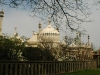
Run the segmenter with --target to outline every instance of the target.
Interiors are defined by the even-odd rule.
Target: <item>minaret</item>
[[[38,24],[39,32],[40,32],[42,27],[41,23]]]
[[[88,34],[88,45],[89,47],[89,42],[90,36]]]
[[[2,21],[4,16],[4,12],[2,11],[0,11],[0,36],[2,36]]]

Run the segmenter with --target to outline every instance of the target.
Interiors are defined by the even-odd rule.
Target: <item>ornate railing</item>
[[[93,61],[0,61],[0,75],[50,75],[63,73],[67,72],[71,72],[84,69],[92,69],[97,68],[97,62],[92,60]]]

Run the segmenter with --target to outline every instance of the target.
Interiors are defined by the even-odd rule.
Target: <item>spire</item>
[[[39,29],[39,33],[41,31],[42,25],[39,21],[38,27]]]
[[[40,22],[39,21],[38,28],[41,28],[42,27]]]
[[[48,23],[50,26],[51,21],[49,17],[48,19]]]
[[[17,27],[15,27],[15,33],[17,33]]]
[[[13,28],[15,29],[14,36],[17,36],[18,35],[17,31],[17,27]]]
[[[89,41],[90,37],[88,34],[88,44],[89,46]]]

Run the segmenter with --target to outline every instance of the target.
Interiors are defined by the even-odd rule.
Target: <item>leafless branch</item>
[[[83,22],[86,22],[86,19],[90,13],[89,14],[88,6],[88,2],[85,0],[86,1],[82,0],[2,0],[0,3],[0,4],[5,5],[9,5],[11,7],[17,8],[15,7],[21,6],[27,10],[34,12],[33,16],[34,15],[45,19],[47,19],[47,17],[51,17],[51,20],[53,20],[55,26],[55,23],[57,27],[60,27],[65,25],[65,26],[70,28],[71,30],[75,30],[75,28],[71,27],[75,24],[76,26],[76,24],[78,25]]]

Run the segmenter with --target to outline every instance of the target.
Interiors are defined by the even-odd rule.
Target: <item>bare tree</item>
[[[100,0],[91,0],[93,1],[93,5],[98,6],[100,5]],[[100,8],[100,7],[99,6],[99,8]]]
[[[76,30],[76,29],[79,25],[80,23],[85,22],[86,22],[86,19],[90,13],[88,9],[89,9],[88,6],[89,5],[87,0],[1,0],[0,4],[3,5],[9,5],[11,7],[15,8],[19,7],[23,7],[24,9],[28,9],[28,10],[33,12],[33,16],[37,16],[42,18],[43,19],[47,19],[45,18],[50,17],[52,21],[53,21],[55,26],[58,27],[64,26],[68,29],[69,28],[72,30]]]

